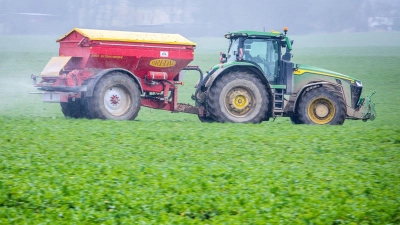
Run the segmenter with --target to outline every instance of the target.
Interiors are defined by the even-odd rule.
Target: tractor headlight
[[[362,82],[360,81],[355,81],[355,82],[358,87],[362,87]]]

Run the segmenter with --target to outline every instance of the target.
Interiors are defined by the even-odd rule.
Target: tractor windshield
[[[230,45],[228,50],[227,61],[228,62],[232,62],[236,61],[236,57],[238,53],[239,39],[237,38],[235,39],[230,39]]]
[[[244,44],[243,60],[247,61],[251,61],[259,65],[262,70],[267,77],[267,80],[274,81],[278,74],[278,70],[279,50],[279,45],[277,40],[263,39],[245,39]]]

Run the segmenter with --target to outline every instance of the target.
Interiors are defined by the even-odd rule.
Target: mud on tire
[[[211,123],[216,121],[211,117],[206,115],[204,115],[202,116],[198,115],[199,120],[204,123]],[[200,102],[199,104],[196,100],[195,105],[198,107],[204,107],[204,104],[203,106]]]
[[[269,106],[269,97],[266,86],[262,82],[256,75],[248,72],[236,71],[224,75],[220,78],[210,87],[207,100],[208,108],[211,116],[215,121],[220,122],[251,123],[260,123],[265,119],[268,114]]]

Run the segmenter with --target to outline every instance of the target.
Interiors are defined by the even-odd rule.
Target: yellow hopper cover
[[[52,57],[43,70],[40,74],[43,77],[56,77],[60,75],[60,72],[72,57]]]
[[[121,31],[103,30],[87,29],[75,28],[65,35],[56,41],[58,42],[65,38],[74,31],[75,31],[88,38],[91,40],[104,41],[113,41],[134,42],[155,43],[164,44],[187,45],[196,46],[196,43],[192,42],[184,37],[178,34],[151,33],[135,32]]]

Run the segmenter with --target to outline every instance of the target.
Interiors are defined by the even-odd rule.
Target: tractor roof
[[[103,30],[87,29],[75,28],[56,41],[58,42],[62,40],[72,33],[77,32],[83,36],[89,38],[90,40],[105,41],[115,41],[134,42],[157,43],[161,44],[184,45],[189,45],[196,46],[196,43],[192,42],[184,37],[178,34],[151,33],[135,32],[123,31]]]
[[[278,38],[280,39],[284,37],[284,34],[280,32],[276,31],[267,32],[253,31],[248,30],[244,30],[242,31],[230,32],[225,35],[225,37],[229,39],[230,38],[239,36],[243,37],[247,37],[264,38]]]

